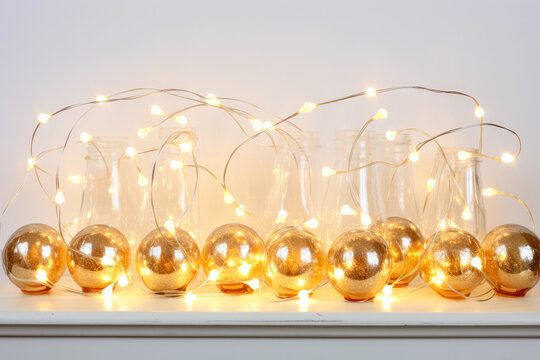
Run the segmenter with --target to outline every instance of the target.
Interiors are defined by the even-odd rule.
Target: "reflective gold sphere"
[[[196,243],[188,233],[177,227],[174,234],[164,228],[152,230],[142,241],[137,249],[135,262],[137,271],[146,286],[151,290],[157,292],[162,292],[178,290],[183,292],[197,274],[200,264],[200,253]]]
[[[66,262],[67,250],[59,232],[49,226],[42,224],[30,224],[22,227],[15,231],[7,241],[2,253],[4,269],[11,282],[21,289],[24,294],[42,294],[47,292],[52,288],[44,284],[44,282],[52,284],[56,283],[64,273],[66,266]]]
[[[370,301],[381,291],[388,282],[392,271],[392,256],[385,240],[374,231],[354,229],[344,232],[334,241],[328,252],[328,276],[333,287],[349,301]]]
[[[539,238],[531,231],[523,226],[510,224],[497,227],[487,234],[482,243],[483,259],[483,269],[488,278],[492,281],[498,294],[510,296],[523,296],[532,288],[536,285],[540,277],[540,245]]]
[[[386,224],[385,238],[389,246],[393,261],[392,270],[390,281],[395,287],[400,287],[407,286],[415,278],[418,273],[418,264],[421,256],[425,248],[425,243],[424,238],[419,228],[413,223],[405,218],[397,217],[389,217]]]
[[[484,276],[477,266],[481,264],[481,249],[480,244],[474,236],[464,230],[458,229],[451,228],[442,230],[431,236],[427,243],[426,247],[433,241],[420,265],[420,275],[425,282],[430,284],[430,287],[442,296],[450,298],[463,298],[457,292],[467,296],[478,286],[482,284],[484,280]]]
[[[241,294],[253,291],[245,282],[251,280],[259,278],[263,273],[261,263],[264,256],[264,244],[260,236],[252,229],[245,225],[233,223],[223,225],[214,230],[208,237],[202,251],[202,259],[204,270],[208,275],[213,270],[217,271],[219,275],[216,281],[221,291],[225,293]]]
[[[325,252],[321,242],[315,235],[304,229],[293,227],[285,227],[273,233],[267,241],[267,254],[268,258],[265,268],[265,274],[268,283],[278,297],[285,298],[297,296],[301,290],[311,290],[320,284],[325,274],[326,262]]]
[[[70,244],[68,251],[68,268],[74,281],[81,287],[83,292],[99,292],[115,282],[118,278],[129,270],[130,256],[130,249],[128,241],[122,233],[115,228],[105,225],[90,225],[75,235]]]

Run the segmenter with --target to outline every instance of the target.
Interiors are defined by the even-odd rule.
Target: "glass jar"
[[[444,154],[438,153],[428,185],[429,192],[423,216],[423,223],[424,233],[430,235],[441,229],[455,228],[467,231],[477,239],[483,239],[486,233],[485,224],[485,208],[481,190],[482,186],[480,171],[480,158],[475,155],[475,149],[466,149],[444,148]]]

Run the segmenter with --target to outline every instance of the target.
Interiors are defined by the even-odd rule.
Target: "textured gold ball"
[[[258,278],[263,274],[261,262],[264,256],[264,244],[260,236],[252,229],[245,225],[233,223],[223,225],[214,230],[208,237],[202,251],[202,258],[204,270],[208,275],[213,270],[217,271],[219,275],[217,280],[218,286],[222,292],[227,293],[239,294],[254,291],[244,282]]]
[[[267,242],[267,254],[268,258],[265,268],[265,274],[268,283],[278,297],[285,298],[297,296],[301,290],[311,290],[320,284],[325,274],[326,262],[325,252],[321,242],[315,235],[308,231],[300,228],[292,227],[286,227],[273,233],[269,238]]]
[[[418,227],[409,220],[399,217],[389,217],[386,224],[385,238],[389,246],[393,261],[392,270],[390,281],[395,287],[400,287],[407,286],[415,278],[418,273],[418,264],[421,256],[425,248],[425,243],[424,238]]]
[[[90,225],[75,235],[70,244],[68,251],[68,268],[74,281],[81,287],[83,292],[99,292],[115,282],[118,278],[129,270],[130,256],[130,249],[128,241],[122,233],[115,228],[105,225]]]
[[[540,277],[540,245],[539,238],[531,231],[523,226],[510,224],[497,227],[487,234],[482,243],[483,259],[483,269],[488,278],[493,282],[494,287],[498,294],[510,296],[523,296],[532,288],[536,285]]]
[[[164,228],[152,230],[142,241],[138,247],[135,260],[137,272],[144,283],[149,289],[155,292],[178,291],[184,291],[196,276],[200,265],[200,253],[196,243],[188,233],[177,227],[174,234]]]
[[[381,291],[388,282],[392,271],[392,256],[385,240],[374,231],[354,229],[344,232],[334,241],[328,252],[328,276],[333,287],[349,301],[370,301]]]
[[[59,232],[49,226],[42,224],[29,224],[20,228],[13,233],[8,240],[3,250],[3,259],[4,269],[11,282],[21,289],[24,294],[42,294],[47,292],[52,288],[43,283],[55,284],[62,276],[66,267],[66,262],[67,250]]]
[[[462,298],[461,294],[468,296],[475,288],[483,283],[484,277],[481,271],[475,266],[475,262],[481,262],[481,249],[480,244],[474,236],[464,230],[458,229],[451,228],[442,230],[431,236],[427,246],[433,241],[420,265],[420,275],[425,282],[430,284],[430,287],[442,296],[450,298]]]

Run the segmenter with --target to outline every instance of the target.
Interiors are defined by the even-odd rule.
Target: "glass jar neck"
[[[273,136],[276,148],[279,151],[287,151],[299,152],[303,151],[309,153],[315,151],[321,147],[319,137],[319,133],[316,131],[304,131],[297,135],[293,135],[286,133],[278,133]]]
[[[127,138],[123,137],[95,137],[92,142],[88,142],[88,153],[85,160],[93,160],[98,162],[111,161],[118,161],[123,154],[124,154],[127,142]]]

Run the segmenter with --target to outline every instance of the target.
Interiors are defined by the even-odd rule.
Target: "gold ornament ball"
[[[130,249],[128,241],[122,233],[113,227],[99,224],[100,225],[91,225],[83,229],[75,235],[70,244],[68,251],[68,268],[74,281],[81,287],[83,292],[93,293],[101,291],[113,283],[116,285],[116,281],[119,277],[128,272],[130,260]]]
[[[196,276],[200,265],[200,253],[196,243],[188,233],[180,228],[176,228],[174,233],[164,228],[152,230],[142,241],[138,247],[135,260],[137,272],[144,283],[149,289],[157,293],[171,291],[184,291]]]
[[[387,284],[392,272],[392,256],[389,248],[385,240],[375,232],[368,230],[353,229],[342,233],[333,243],[328,253],[328,276],[333,287],[349,301],[371,301]]]
[[[418,265],[421,255],[423,254],[425,242],[424,238],[418,227],[413,223],[405,218],[397,217],[389,217],[385,227],[386,231],[384,236],[389,246],[393,261],[392,271],[390,281],[394,287],[402,287],[406,286],[415,278],[418,273]]]
[[[48,292],[52,288],[43,282],[53,285],[62,277],[66,267],[66,262],[67,250],[59,232],[47,225],[35,223],[23,226],[14,232],[7,241],[2,253],[4,269],[11,282],[21,289],[24,294],[43,294]]]
[[[514,296],[518,297],[523,296],[532,288],[536,285],[540,278],[540,244],[539,239],[531,230],[519,225],[510,224],[497,227],[487,234],[482,243],[483,259],[483,269],[488,278],[495,284],[491,284],[499,295]]]
[[[253,292],[252,288],[244,282],[259,278],[263,273],[261,263],[264,257],[264,244],[261,238],[256,231],[243,224],[232,223],[223,225],[214,230],[208,237],[202,250],[202,258],[204,270],[208,275],[213,270],[217,271],[219,275],[216,281],[219,288],[223,293],[239,294]]]
[[[265,273],[267,281],[269,285],[277,296],[281,298],[287,298],[297,296],[301,290],[310,290],[319,285],[322,281],[325,273],[326,263],[326,255],[321,242],[315,235],[305,229],[293,227],[285,227],[273,233],[269,238],[267,242],[267,254],[268,258],[265,268]]]
[[[472,235],[466,231],[460,229],[450,228],[441,230],[437,233],[431,236],[427,245],[429,248],[420,265],[420,275],[425,282],[430,284],[430,287],[442,296],[450,298],[464,298],[460,294],[469,296],[473,290],[484,282],[484,276],[477,266],[481,264],[481,246],[477,239]]]

